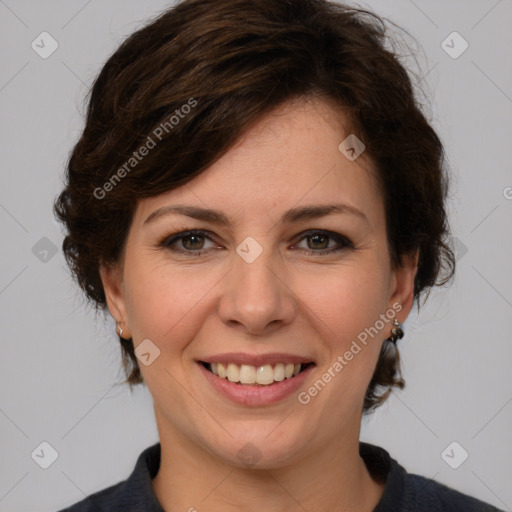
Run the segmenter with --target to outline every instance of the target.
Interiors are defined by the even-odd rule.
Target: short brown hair
[[[365,145],[365,156],[375,163],[384,198],[387,232],[392,264],[398,267],[401,257],[419,251],[418,269],[414,286],[415,299],[434,285],[446,283],[454,272],[455,258],[446,240],[448,228],[445,206],[447,180],[442,143],[422,112],[407,72],[393,51],[386,49],[387,29],[384,19],[368,11],[324,0],[216,0],[214,6],[207,0],[183,0],[126,39],[105,64],[91,88],[85,128],[68,161],[65,187],[54,204],[55,213],[68,229],[62,248],[72,273],[92,304],[105,311],[106,299],[99,272],[100,264],[116,264],[121,256],[137,200],[169,191],[192,180],[228,151],[248,126],[285,101],[302,97],[319,97],[341,106],[352,131]],[[398,351],[385,342],[365,397],[364,412],[370,412],[387,398],[393,386],[403,387]],[[121,341],[124,371],[130,386],[143,382],[131,341]],[[141,161],[132,161],[135,152],[166,132]]]

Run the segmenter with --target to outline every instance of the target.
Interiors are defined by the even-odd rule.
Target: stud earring
[[[122,337],[123,331],[119,324],[117,324],[117,331],[120,337],[121,335]]]
[[[394,327],[392,328],[390,337],[387,339],[391,342],[395,344],[397,340],[403,338],[404,334],[403,330],[402,330],[400,322],[396,319],[395,319],[392,324]]]

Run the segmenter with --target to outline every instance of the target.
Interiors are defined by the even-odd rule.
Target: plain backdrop
[[[0,87],[1,129],[0,214],[1,239],[0,262],[0,512],[51,512],[76,502],[92,493],[123,480],[130,474],[141,451],[158,440],[150,393],[142,386],[130,394],[128,387],[121,385],[120,350],[113,323],[87,310],[80,291],[70,278],[61,250],[63,234],[51,211],[52,203],[61,188],[61,178],[70,151],[83,127],[84,97],[98,70],[123,39],[171,3],[163,1],[99,0],[0,0]],[[392,395],[387,404],[363,422],[362,439],[385,447],[408,471],[424,475],[509,511],[512,507],[512,338],[512,176],[510,158],[512,131],[511,0],[382,1],[358,3],[398,23],[418,40],[416,58],[406,57],[427,94],[425,109],[445,144],[453,177],[449,208],[458,262],[457,275],[451,287],[436,291],[419,314],[413,313],[405,324],[405,337],[399,342],[407,388]],[[36,456],[42,449],[58,458],[45,470]],[[36,51],[31,44],[43,37],[47,43]],[[41,54],[52,50],[52,44],[58,48],[44,59]]]

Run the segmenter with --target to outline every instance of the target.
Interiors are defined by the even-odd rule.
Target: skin
[[[350,132],[344,128],[344,114],[322,99],[302,99],[286,103],[254,124],[225,155],[187,185],[138,203],[119,266],[100,267],[109,310],[125,331],[123,337],[133,337],[135,348],[148,337],[161,352],[151,365],[140,365],[144,380],[152,395],[162,451],[160,470],[152,482],[157,497],[165,511],[320,511],[373,511],[385,487],[372,479],[358,451],[363,399],[383,342],[391,334],[390,322],[306,406],[298,402],[296,393],[272,405],[253,407],[236,404],[215,391],[195,363],[209,355],[228,352],[262,353],[283,352],[306,356],[317,363],[300,392],[307,389],[343,354],[360,333],[398,302],[403,308],[395,316],[402,324],[412,307],[417,254],[404,259],[400,269],[392,269],[387,243],[383,200],[370,161],[362,156],[351,162],[337,148]],[[144,226],[145,219],[160,207],[181,204],[221,210],[230,220],[229,227],[174,214],[164,215]],[[338,213],[288,224],[279,221],[283,213],[292,207],[346,203],[365,213],[366,220],[350,213]],[[161,239],[187,229],[201,229],[209,232],[212,238],[180,239],[173,247],[190,253],[182,254],[160,246]],[[253,237],[264,251],[253,263],[246,263],[235,250],[247,236]],[[301,234],[312,229],[329,231],[348,237],[355,247],[342,246],[340,251],[322,255],[330,248],[340,247],[333,237],[305,237]],[[249,468],[236,455],[248,442],[253,444],[262,458]]]

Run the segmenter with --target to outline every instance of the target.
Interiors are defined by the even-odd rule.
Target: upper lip
[[[258,367],[267,364],[288,363],[299,364],[312,363],[314,362],[312,358],[286,353],[272,353],[256,355],[252,355],[245,353],[224,353],[204,357],[199,360],[200,361],[208,363],[232,363],[240,365],[250,365]]]

